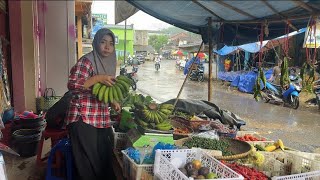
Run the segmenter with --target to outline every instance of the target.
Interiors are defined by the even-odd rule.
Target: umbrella
[[[207,56],[205,53],[199,52],[198,57],[201,59],[208,57]],[[195,57],[197,53],[194,53],[194,55]]]
[[[176,52],[177,55],[182,56],[183,56],[183,52],[179,50],[179,51]]]

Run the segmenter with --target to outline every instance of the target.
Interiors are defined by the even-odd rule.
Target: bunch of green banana
[[[163,122],[156,125],[156,129],[164,131],[167,131],[171,129],[172,127],[172,125],[167,121],[163,121]]]
[[[289,75],[288,66],[288,58],[286,57],[284,57],[284,59],[281,65],[281,71],[280,84],[282,88],[283,88],[287,87],[290,83]]]
[[[92,90],[92,94],[98,98],[100,102],[101,101],[102,101],[106,103],[111,103],[115,101],[118,102],[122,101],[127,95],[131,86],[132,82],[133,81],[125,76],[121,75],[116,77],[116,81],[114,85],[112,86],[107,86],[100,83],[96,83],[93,87]]]

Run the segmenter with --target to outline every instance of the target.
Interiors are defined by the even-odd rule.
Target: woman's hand
[[[116,82],[115,77],[107,75],[96,75],[98,80],[98,82],[99,82],[108,86],[113,86],[115,83]]]
[[[111,103],[111,108],[113,108],[116,112],[120,113],[121,111],[121,107],[119,103],[118,102],[115,102]]]

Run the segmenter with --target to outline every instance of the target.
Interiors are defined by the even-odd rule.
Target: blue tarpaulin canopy
[[[190,1],[169,1],[127,0],[128,3],[150,15],[170,24],[194,33],[201,34],[204,42],[208,43],[208,18],[212,18],[212,34],[214,43],[224,42],[227,46],[237,42],[238,45],[257,41],[257,38],[261,31],[260,30],[262,24],[265,23],[264,29],[268,29],[268,36],[264,35],[264,40],[272,39],[283,35],[285,31],[287,22],[289,22],[290,32],[294,31],[307,26],[309,20],[311,15],[320,15],[320,1],[310,0],[295,1],[289,0],[273,1],[275,0],[258,1],[246,0],[248,1],[230,0],[201,1],[196,0]],[[120,1],[116,1],[116,20],[119,15],[123,21],[132,15],[135,11],[125,6],[118,5],[124,3]],[[121,9],[126,7],[128,10]]]
[[[238,50],[245,51],[252,53],[256,53],[260,51],[260,49],[263,49],[268,43],[272,43],[272,41],[277,41],[288,37],[289,38],[293,36],[298,34],[303,33],[306,31],[306,28],[303,28],[298,31],[293,32],[286,35],[281,36],[272,40],[266,40],[262,42],[262,46],[259,42],[250,43],[237,46],[229,46],[225,45],[224,47],[219,50],[214,50],[214,51],[216,54],[224,56],[225,55],[232,54],[236,51]]]

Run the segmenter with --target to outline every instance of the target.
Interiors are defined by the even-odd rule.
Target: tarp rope
[[[263,40],[264,36],[263,38],[264,34],[264,24],[261,24],[260,35],[259,39],[260,43],[259,58],[259,66],[260,68],[262,64],[261,60],[262,62],[262,54],[263,56],[262,46]]]

